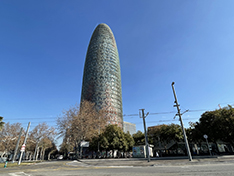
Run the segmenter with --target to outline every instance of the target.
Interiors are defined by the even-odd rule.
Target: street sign
[[[23,144],[20,151],[23,152],[25,151],[25,144]]]
[[[209,150],[211,150],[207,139],[208,137],[209,136],[205,134],[205,135],[202,136],[206,139],[208,149],[211,156],[212,156],[211,151]]]
[[[89,147],[89,142],[85,141],[83,141],[80,143],[80,147]]]

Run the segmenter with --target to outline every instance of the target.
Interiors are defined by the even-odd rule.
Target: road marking
[[[9,173],[10,176],[30,176],[30,175],[23,172],[17,172],[13,173]]]
[[[45,165],[49,164],[53,164],[58,162],[41,162],[39,163],[35,163],[35,165],[40,165],[47,164]]]

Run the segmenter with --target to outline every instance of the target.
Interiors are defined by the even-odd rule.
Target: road
[[[167,176],[184,175],[204,175],[208,176],[219,175],[234,175],[234,162],[226,163],[213,163],[207,164],[203,163],[194,165],[170,165],[156,166],[154,165],[141,167],[143,166],[97,166],[87,165],[82,162],[73,161],[54,161],[52,162],[45,162],[32,165],[28,166],[23,166],[8,168],[0,168],[0,175],[3,176],[85,176],[89,175],[102,176],[140,176],[145,175],[149,176],[151,175],[164,176],[169,175]]]

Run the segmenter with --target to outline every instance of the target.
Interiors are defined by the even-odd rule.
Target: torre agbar
[[[116,124],[123,129],[122,101],[122,97],[121,78],[119,57],[115,39],[113,34],[111,30],[108,25],[104,24],[99,24],[94,31],[91,38],[87,51],[84,69],[83,77],[82,90],[81,101],[86,100],[95,103],[96,109],[98,110],[102,109],[105,111],[107,119],[109,124]]]

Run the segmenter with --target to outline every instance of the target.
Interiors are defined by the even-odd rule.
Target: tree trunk
[[[40,156],[40,160],[42,160],[43,147],[41,147]]]
[[[176,156],[178,156],[178,143],[176,141]]]
[[[32,158],[32,152],[30,152],[29,158],[30,162]]]
[[[50,160],[50,158],[51,152],[49,152],[48,156],[48,160]]]
[[[76,159],[78,159],[78,141],[76,141],[75,144],[75,151]]]
[[[42,160],[44,160],[45,152],[46,149],[44,147],[43,151]]]
[[[38,146],[36,153],[36,159],[35,160],[37,161],[39,153],[40,148]]]
[[[49,152],[48,156],[48,160],[50,160],[50,155],[55,151],[57,150],[53,150]]]
[[[25,152],[25,160],[28,160],[29,152]]]
[[[6,151],[5,149],[1,156],[2,158],[6,152]]]

